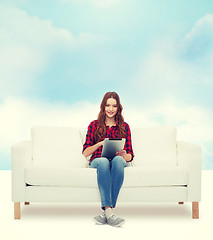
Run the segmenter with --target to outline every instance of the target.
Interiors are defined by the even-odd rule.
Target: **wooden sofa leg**
[[[14,205],[14,219],[20,219],[20,202],[15,202]]]
[[[192,202],[192,215],[193,219],[199,219],[199,202]]]
[[[30,202],[25,202],[25,205],[30,205]]]
[[[184,204],[184,202],[179,202],[179,204]]]

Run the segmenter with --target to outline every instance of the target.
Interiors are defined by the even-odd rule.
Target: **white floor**
[[[191,203],[186,203],[182,205],[174,203],[159,203],[130,205],[126,204],[118,204],[115,214],[125,218],[126,222],[122,227],[118,228],[111,227],[107,225],[97,225],[92,222],[92,217],[100,213],[99,204],[91,204],[87,205],[77,204],[33,203],[28,206],[21,205],[21,220],[13,220],[13,204],[11,201],[11,171],[0,171],[0,197],[1,201],[0,210],[0,239],[5,240],[9,239],[24,240],[38,240],[49,239],[53,240],[58,239],[62,240],[67,239],[101,239],[141,239],[154,239],[185,240],[198,239],[213,240],[213,234],[213,171],[202,171],[202,200],[200,204],[200,220],[193,220],[191,216]]]

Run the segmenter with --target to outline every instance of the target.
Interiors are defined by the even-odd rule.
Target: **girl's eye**
[[[112,107],[116,108],[118,106],[116,105],[112,105]],[[108,104],[106,104],[106,107],[110,107],[110,105]]]

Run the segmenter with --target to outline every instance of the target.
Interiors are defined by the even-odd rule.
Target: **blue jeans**
[[[126,162],[123,157],[119,156],[115,156],[111,161],[104,157],[97,158],[93,159],[89,166],[92,168],[97,168],[97,180],[101,198],[102,209],[105,209],[106,206],[109,206],[113,208],[117,205],[116,204],[119,192],[123,183],[124,175],[124,167],[128,166],[127,165]]]

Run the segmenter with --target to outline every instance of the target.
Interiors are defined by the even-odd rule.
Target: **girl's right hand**
[[[104,140],[97,143],[96,144],[86,148],[83,153],[84,156],[87,157],[92,154],[94,153],[92,152],[95,152],[99,147],[103,146],[104,142],[104,141]]]
[[[100,142],[99,141],[100,146],[103,146],[104,144],[104,140]]]

